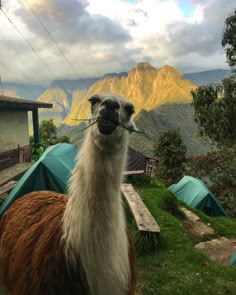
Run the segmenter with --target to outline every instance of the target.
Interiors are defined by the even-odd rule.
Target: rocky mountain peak
[[[137,64],[135,68],[136,70],[141,71],[154,70],[152,69],[156,70],[157,69],[152,66],[151,65],[150,63],[146,62],[141,62]]]
[[[164,75],[168,75],[174,77],[181,77],[183,76],[182,73],[180,73],[177,69],[173,67],[168,65],[164,65],[162,68],[158,69],[159,74]]]

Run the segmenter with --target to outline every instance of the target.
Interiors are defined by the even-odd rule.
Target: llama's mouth
[[[109,120],[99,119],[98,122],[98,128],[100,132],[101,133],[105,135],[109,135],[110,134],[115,130],[118,125],[118,122],[116,122]]]

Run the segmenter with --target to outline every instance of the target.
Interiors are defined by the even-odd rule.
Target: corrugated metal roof
[[[7,108],[7,109],[12,108],[16,108],[20,109],[29,110],[40,108],[52,108],[53,106],[52,104],[48,103],[40,102],[31,100],[21,99],[23,98],[12,97],[8,96],[0,95],[0,109]]]

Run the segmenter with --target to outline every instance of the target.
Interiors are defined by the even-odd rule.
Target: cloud
[[[28,1],[37,15],[55,39],[66,56],[81,77],[100,76],[108,72],[129,70],[141,61],[149,61],[153,66],[160,67],[167,63],[183,72],[189,72],[227,67],[224,50],[221,45],[222,33],[225,19],[234,11],[235,6],[232,0],[191,0],[191,15],[187,16],[182,7],[184,2],[180,0],[139,0],[133,1],[111,0],[47,0],[11,0],[4,3],[3,8],[9,16],[54,74],[56,78],[78,79],[78,76],[63,56],[42,27],[26,3]],[[16,77],[25,82],[50,82],[54,77],[42,63],[40,59],[29,47],[1,12],[0,25],[1,29],[0,42],[0,60],[14,73]],[[0,66],[0,72],[3,80],[15,80]]]
[[[129,34],[121,25],[106,17],[101,15],[97,15],[91,16],[86,9],[88,5],[88,1],[82,1],[72,0],[68,1],[60,0],[49,0],[46,1],[33,2],[30,7],[35,11],[46,27],[50,27],[54,31],[55,31],[58,37],[69,44],[84,43],[88,44],[92,42],[99,43],[110,43],[125,42],[129,40]],[[45,36],[45,32],[32,14],[32,12],[27,5],[18,8],[15,13],[23,22],[31,33],[43,38]]]
[[[193,14],[189,18],[182,13],[177,1],[158,1],[150,0],[147,6],[147,1],[141,0],[136,5],[133,10],[129,11],[129,15],[131,19],[135,20],[135,26],[130,26],[129,30],[133,39],[131,47],[137,47],[141,48],[141,55],[149,57],[149,61],[155,66],[161,66],[164,64],[169,64],[176,67],[183,72],[190,71],[205,70],[215,68],[226,68],[227,66],[225,61],[224,50],[221,45],[222,31],[225,19],[230,13],[234,11],[234,4],[230,1],[226,0],[194,1],[192,3],[195,7]],[[146,12],[146,20],[139,18],[136,12],[137,7]]]

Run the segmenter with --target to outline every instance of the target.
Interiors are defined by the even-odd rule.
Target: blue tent
[[[58,144],[48,147],[39,160],[23,175],[14,188],[10,193],[7,198],[0,207],[0,218],[13,202],[22,196],[28,193],[33,191],[48,190],[63,193],[67,193],[67,184],[69,176],[75,165],[75,158],[79,150],[78,148],[71,144],[65,143],[61,143],[63,144]],[[128,153],[128,170],[140,170],[145,169],[145,157],[133,149],[129,148]]]
[[[75,165],[75,158],[78,152],[78,148],[71,144],[66,143],[62,143],[51,146],[47,149],[38,161],[24,174],[10,193],[7,198],[0,207],[0,217],[8,208],[15,200],[28,193],[34,191],[49,190],[61,193],[65,193],[67,190],[67,183],[69,176]]]
[[[201,210],[208,215],[213,216],[227,216],[223,208],[220,203],[212,193],[208,189],[204,182],[199,179],[189,176],[185,176],[176,184],[171,185],[168,189],[174,193],[178,199],[184,202],[190,206],[197,209]]]
[[[231,257],[228,263],[230,266],[236,266],[236,252],[235,250]]]

